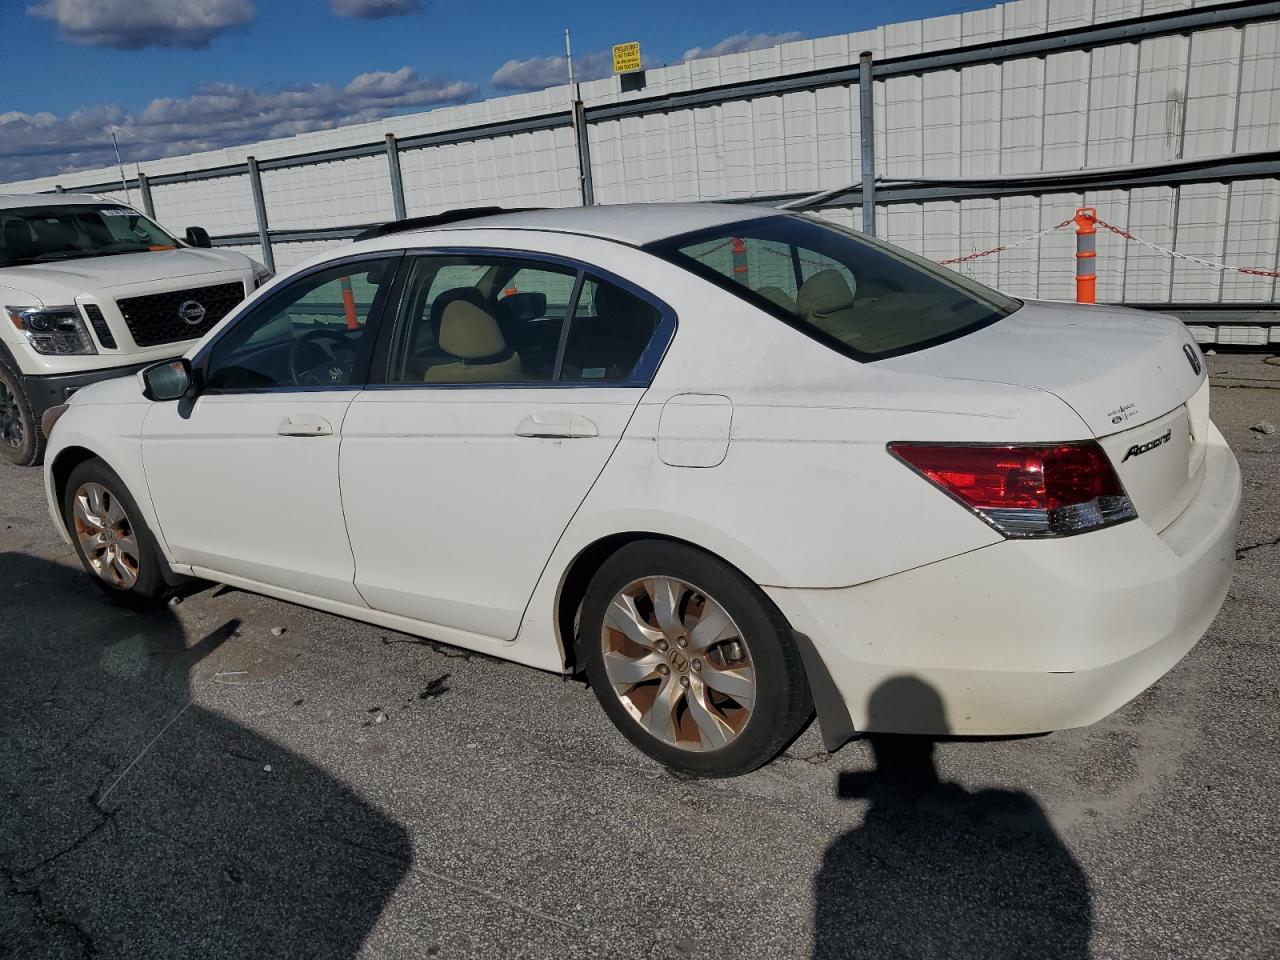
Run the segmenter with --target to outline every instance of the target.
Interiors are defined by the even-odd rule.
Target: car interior
[[[722,236],[685,246],[680,252],[738,284],[745,285],[758,297],[854,349],[872,355],[924,342],[992,316],[992,305],[958,291],[954,282],[945,282],[900,256],[891,256],[869,245],[855,244],[825,232],[821,239],[830,249],[814,249],[767,236],[734,238],[737,250]]]
[[[419,257],[408,280],[388,383],[487,384],[552,382],[577,275],[573,270],[509,258],[479,261],[456,257]],[[271,301],[221,338],[207,364],[205,383],[212,389],[339,386],[350,383],[367,317],[390,272],[381,263],[358,273],[329,271],[310,280],[302,290],[282,291],[273,308]],[[628,382],[662,317],[657,307],[615,284],[585,276],[564,347],[561,382]]]
[[[438,277],[457,260],[424,257],[417,276],[411,281],[402,333],[402,359],[392,364],[392,382],[461,383],[551,382],[574,283],[575,273],[515,260],[494,259],[479,277],[471,276],[452,286],[437,283]],[[628,291],[603,281],[586,279],[570,324],[560,380],[609,382],[629,379],[661,317],[656,308]]]
[[[377,299],[392,278],[391,261],[380,261],[368,266],[325,271],[268,299],[218,340],[206,365],[205,383],[211,389],[261,389],[292,386],[309,387],[349,385],[367,320]]]

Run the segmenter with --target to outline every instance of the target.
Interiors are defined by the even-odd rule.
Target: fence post
[[[385,137],[387,158],[392,192],[393,207],[396,220],[404,220],[407,216],[397,140],[394,134],[388,132]]]
[[[249,175],[255,210],[260,246],[264,264],[270,271],[275,272],[275,264],[269,235],[267,214],[260,173],[256,158],[249,156],[247,160]]]
[[[875,149],[873,55],[871,51],[862,51],[859,60],[859,79],[861,162],[862,186],[862,232],[876,236],[875,209]]]
[[[1076,303],[1096,304],[1096,208],[1078,208],[1075,213],[1074,220],[1076,227],[1077,244],[1076,255]]]
[[[584,106],[581,100],[577,98],[575,85],[575,96],[572,104],[573,122],[579,171],[582,205],[587,206],[594,205],[594,198],[592,176],[592,166],[588,130]]]
[[[138,175],[139,187],[145,214],[151,219],[155,219],[154,205],[148,176],[139,170]]]

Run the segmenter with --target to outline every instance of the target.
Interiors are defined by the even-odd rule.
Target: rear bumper
[[[26,394],[33,409],[33,415],[37,422],[44,412],[51,407],[63,403],[78,390],[91,384],[130,375],[156,362],[152,360],[143,363],[65,374],[24,375],[23,380]]]
[[[1032,733],[1092,724],[1122,706],[1170,670],[1205,633],[1225,598],[1233,568],[1241,487],[1237,461],[1215,426],[1210,432],[1202,488],[1176,521],[1158,535],[1141,520],[1064,540],[1008,541],[866,584],[835,590],[767,589],[795,629],[811,638],[851,714],[854,729],[865,731],[998,735]],[[941,704],[921,706],[921,682],[933,690]],[[885,683],[906,676],[919,683]]]

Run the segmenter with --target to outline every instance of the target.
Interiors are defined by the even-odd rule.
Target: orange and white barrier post
[[[745,240],[735,236],[731,241],[732,271],[735,275],[735,279],[743,283],[747,283],[748,264]]]
[[[349,277],[340,277],[340,287],[346,323],[348,330],[355,330],[359,328],[359,321],[351,282]]]
[[[1076,254],[1076,303],[1096,304],[1096,208],[1078,208],[1073,219],[1076,226],[1077,245]]]

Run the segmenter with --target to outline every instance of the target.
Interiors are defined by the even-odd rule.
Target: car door
[[[488,638],[513,639],[538,578],[557,541],[620,440],[674,328],[674,315],[660,302],[617,278],[589,273],[570,263],[527,255],[473,252],[406,257],[406,284],[394,333],[390,335],[384,385],[371,386],[354,400],[344,422],[340,478],[359,591],[372,608]]]
[[[143,426],[143,460],[160,528],[177,561],[221,575],[242,578],[317,597],[365,606],[353,584],[354,564],[345,529],[338,478],[338,457],[343,417],[367,377],[378,313],[389,294],[399,257],[383,254],[326,265],[296,278],[248,310],[196,356],[193,365],[200,391],[196,399],[156,405]]]

